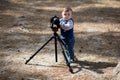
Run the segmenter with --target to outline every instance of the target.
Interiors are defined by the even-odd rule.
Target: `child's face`
[[[62,13],[62,17],[66,20],[68,20],[72,18],[72,12],[70,11],[66,11],[68,12],[63,11]]]

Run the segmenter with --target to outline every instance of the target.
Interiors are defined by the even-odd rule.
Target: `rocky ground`
[[[76,1],[70,0],[59,1],[55,0],[45,0],[47,1],[39,0],[1,0],[0,3],[0,80],[112,80],[113,74],[113,70],[119,61],[120,53],[120,1],[118,0],[74,0]],[[25,66],[26,59],[27,61],[30,57],[32,55],[50,38],[53,34],[52,30],[50,29],[50,25],[49,21],[52,16],[56,15],[60,17],[61,17],[61,13],[62,9],[65,6],[71,6],[74,12],[73,19],[74,17],[75,25],[75,36],[76,40],[75,47],[75,54],[77,59],[76,63],[72,63],[71,65],[74,72],[74,74],[70,73],[67,66],[66,67],[65,61],[61,52],[60,46],[58,44],[58,62],[55,62],[54,45],[54,41],[52,41],[47,45],[26,65]],[[58,33],[59,35],[59,30]]]

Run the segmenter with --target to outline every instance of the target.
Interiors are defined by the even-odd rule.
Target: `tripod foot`
[[[71,68],[69,68],[69,70],[73,75],[73,69]]]
[[[24,63],[27,64],[29,62],[27,61]]]
[[[69,69],[69,71],[73,74],[74,73],[72,67],[71,69],[70,63],[67,63],[67,65]]]

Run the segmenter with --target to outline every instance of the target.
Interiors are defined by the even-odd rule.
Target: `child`
[[[74,45],[75,41],[74,34],[74,28],[73,30],[74,26],[74,22],[72,18],[73,11],[72,10],[70,7],[67,7],[63,9],[62,14],[62,18],[60,19],[61,33],[61,37],[64,41],[66,44],[68,48],[68,50],[70,54],[70,62],[73,62],[74,60]]]

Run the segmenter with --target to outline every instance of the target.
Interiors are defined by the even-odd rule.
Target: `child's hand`
[[[61,21],[60,24],[61,27],[63,27],[65,23],[66,22]]]
[[[61,28],[65,31],[64,32],[73,28],[74,25],[72,20],[69,20],[69,22],[68,20],[66,24],[65,21],[61,21],[60,24]]]

